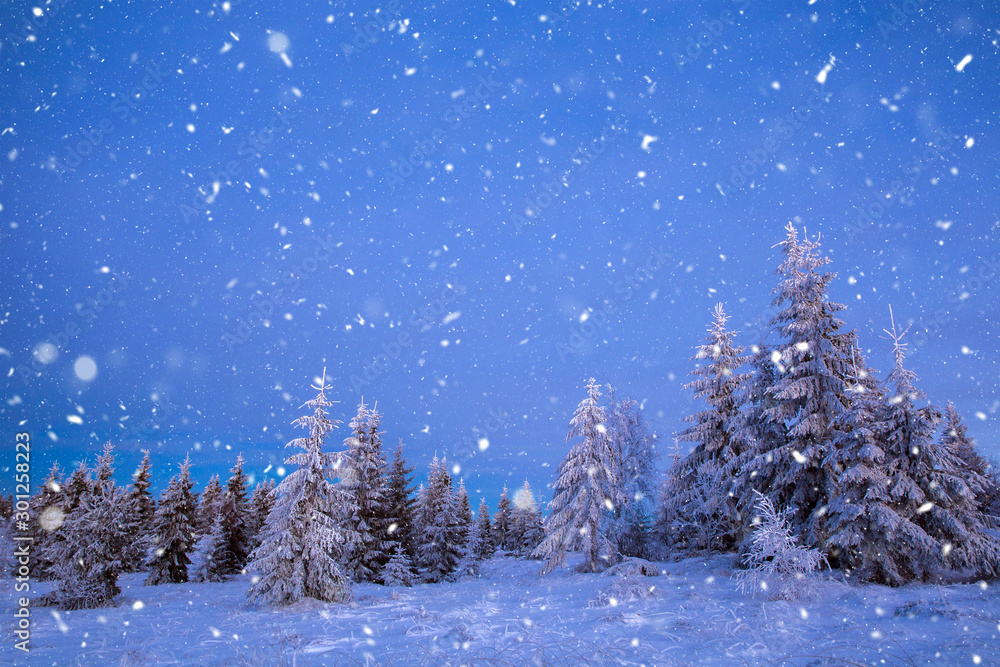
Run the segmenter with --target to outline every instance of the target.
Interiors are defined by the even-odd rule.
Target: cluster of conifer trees
[[[855,331],[846,331],[838,313],[846,307],[827,298],[833,274],[822,269],[831,261],[819,254],[819,244],[788,225],[773,303],[779,309],[769,325],[777,340],[741,348],[720,303],[704,344],[698,348],[690,389],[707,407],[685,419],[691,425],[675,438],[692,446],[687,454],[676,453],[660,484],[660,506],[653,508],[657,447],[639,405],[631,399],[618,400],[609,386],[609,405],[602,405],[600,386],[591,378],[566,437],[575,442],[558,468],[545,521],[527,481],[512,503],[505,488],[492,519],[484,499],[474,517],[463,481],[457,486],[444,458],[431,461],[427,482],[415,492],[401,441],[387,466],[378,410],[360,403],[341,452],[323,451],[337,420],[330,420],[325,375],[305,414],[294,423],[308,434],[287,443],[298,450],[284,462],[296,468],[277,485],[265,479],[250,494],[241,456],[224,487],[216,474],[200,495],[194,492],[187,459],[156,502],[151,496],[148,451],[127,489],[115,485],[113,448],[107,444],[92,470],[82,463],[65,480],[56,464],[30,501],[34,577],[60,582],[46,602],[72,609],[108,605],[119,592],[119,574],[146,570],[148,584],[221,580],[246,571],[252,576],[249,599],[282,605],[307,597],[333,602],[349,598],[352,581],[394,585],[444,581],[471,574],[498,549],[520,557],[544,559],[543,573],[561,566],[570,550],[583,552],[582,571],[598,571],[626,556],[661,557],[692,551],[746,552],[761,521],[757,507],[769,507],[792,541],[858,580],[892,585],[937,578],[947,570],[985,577],[1000,576],[1000,487],[996,471],[979,454],[954,406],[921,405],[915,374],[904,366],[906,346],[894,323],[890,332],[895,365],[884,383],[866,363]],[[0,499],[0,515],[10,516],[10,500]]]
[[[898,585],[915,580],[933,580],[948,571],[983,577],[1000,576],[1000,496],[996,473],[978,453],[955,407],[949,402],[943,412],[933,405],[922,405],[915,374],[905,366],[906,345],[894,322],[889,333],[895,366],[883,382],[866,362],[855,331],[848,331],[837,314],[846,307],[828,299],[828,285],[835,275],[822,269],[831,261],[820,254],[818,241],[801,237],[791,224],[781,245],[783,257],[773,303],[779,310],[770,323],[777,340],[761,342],[747,350],[734,344],[736,333],[726,328],[727,319],[720,303],[707,338],[695,356],[694,380],[688,386],[708,407],[686,418],[691,425],[676,437],[692,446],[687,455],[676,455],[663,485],[656,531],[668,550],[738,551],[746,548],[752,529],[760,520],[754,508],[761,493],[787,520],[797,541],[826,555],[830,564],[861,581]]]
[[[324,453],[325,440],[337,422],[329,419],[325,383],[307,405],[312,412],[295,421],[310,434],[288,444],[302,450],[287,459],[286,464],[298,467],[276,486],[271,478],[258,483],[251,494],[242,456],[238,457],[225,486],[215,474],[200,495],[193,490],[190,459],[184,461],[156,503],[150,493],[151,463],[147,451],[127,489],[115,484],[113,447],[106,445],[93,470],[82,462],[67,479],[55,464],[30,501],[32,549],[31,577],[59,581],[55,592],[40,602],[72,609],[107,606],[120,591],[117,578],[124,573],[145,571],[147,585],[199,581],[221,581],[244,572],[252,574],[251,599],[282,604],[308,597],[331,601],[348,599],[351,582],[373,582],[396,586],[447,580],[477,572],[479,563],[492,557],[497,550],[528,559],[542,538],[542,514],[527,480],[511,502],[505,487],[492,519],[484,498],[474,517],[463,481],[456,487],[444,459],[433,458],[427,483],[415,491],[401,440],[388,466],[383,451],[380,412],[361,404],[349,425],[351,432],[341,452]]]

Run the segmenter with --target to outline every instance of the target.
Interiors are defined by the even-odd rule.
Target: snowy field
[[[824,578],[812,598],[794,602],[754,600],[736,590],[729,556],[659,564],[660,577],[585,575],[562,570],[540,578],[539,563],[499,558],[484,564],[481,578],[410,588],[357,585],[351,606],[308,602],[285,608],[260,608],[245,603],[246,578],[224,583],[143,586],[143,574],[122,577],[123,594],[117,607],[73,612],[34,609],[33,649],[28,658],[14,650],[14,664],[73,665],[538,665],[1000,665],[1000,594],[984,584],[910,585],[896,589],[871,585],[859,587]],[[5,586],[7,618],[14,610],[12,586]],[[12,650],[9,642],[0,653],[0,663],[8,665]],[[34,596],[49,589],[47,584],[35,586]]]

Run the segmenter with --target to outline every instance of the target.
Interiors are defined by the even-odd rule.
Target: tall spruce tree
[[[188,581],[188,567],[191,563],[190,554],[193,550],[197,536],[196,515],[197,502],[193,492],[193,483],[190,477],[190,458],[186,457],[180,468],[179,473],[172,478],[167,488],[162,494],[153,519],[151,545],[146,564],[150,570],[146,582],[147,586],[168,583],[182,583]]]
[[[524,484],[515,495],[514,508],[512,515],[511,539],[516,545],[514,552],[522,558],[530,558],[545,536],[543,522],[539,505],[530,486],[529,482],[525,480]]]
[[[508,494],[508,490],[505,484],[502,491],[498,504],[498,508],[493,517],[492,526],[493,543],[496,547],[506,551],[514,548],[511,543],[510,536],[512,517],[512,506]]]
[[[730,478],[721,471],[727,462],[734,460],[741,452],[733,433],[733,423],[739,412],[739,392],[748,375],[737,372],[746,364],[742,347],[734,345],[735,332],[726,328],[727,317],[721,303],[716,305],[714,320],[707,337],[692,359],[697,365],[691,373],[695,378],[684,387],[693,391],[696,398],[705,402],[709,407],[684,418],[691,426],[678,435],[679,441],[692,443],[694,449],[678,463],[678,487],[672,491],[677,495],[672,504],[683,515],[674,519],[683,524],[699,526],[703,529],[691,534],[697,538],[688,547],[726,552],[736,546],[741,536],[742,518],[730,485]]]
[[[614,469],[613,456],[607,435],[606,413],[598,403],[600,392],[595,380],[591,378],[587,385],[588,397],[581,402],[571,420],[567,440],[580,437],[581,441],[574,445],[558,468],[550,514],[545,521],[545,538],[535,551],[535,557],[546,560],[541,572],[547,573],[564,564],[567,551],[577,548],[583,551],[585,560],[578,569],[585,572],[599,571],[616,560],[618,556],[616,545],[601,531],[606,522],[605,512],[613,512],[622,501],[618,480]]]
[[[251,552],[259,545],[263,528],[275,502],[275,480],[268,478],[257,483],[249,503],[250,507],[249,512],[250,519],[249,530],[249,538],[251,546]]]
[[[459,527],[459,545],[464,548],[467,544],[472,527],[473,519],[469,497],[464,482],[464,478],[460,480],[459,487],[455,496],[455,501],[456,515]]]
[[[421,510],[422,531],[417,562],[424,582],[431,583],[440,582],[452,576],[462,555],[461,540],[461,528],[458,517],[452,478],[447,469],[445,459],[439,459],[435,456],[431,464]]]
[[[380,582],[379,572],[389,560],[391,548],[388,529],[392,522],[387,475],[385,473],[386,462],[382,452],[380,427],[381,417],[377,410],[367,408],[362,401],[355,417],[350,423],[352,434],[345,441],[340,487],[344,495],[343,509],[349,530],[358,535],[346,557],[345,567],[348,573],[356,582]]]
[[[143,450],[144,456],[133,475],[133,481],[124,498],[128,520],[127,531],[127,544],[123,560],[126,572],[136,572],[141,569],[150,545],[150,536],[156,504],[150,493],[151,466],[149,451]]]
[[[52,570],[53,564],[46,556],[47,547],[53,540],[56,532],[65,521],[63,475],[58,463],[54,462],[50,468],[46,478],[29,500],[29,535],[32,539],[31,543],[34,556],[28,564],[30,575],[40,581],[50,580],[54,574]],[[12,574],[17,577],[19,564],[14,562]]]
[[[416,555],[413,524],[414,506],[415,502],[412,481],[412,475],[414,468],[408,466],[403,451],[403,443],[401,438],[394,452],[389,474],[387,494],[387,502],[392,522],[387,530],[391,541],[397,542],[411,561]]]
[[[479,507],[476,518],[477,531],[479,535],[478,549],[476,556],[480,561],[484,560],[488,560],[493,557],[495,551],[496,545],[494,541],[495,536],[491,523],[489,510],[485,498],[483,498]]]
[[[821,271],[831,261],[819,254],[819,243],[806,238],[800,241],[795,226],[788,224],[786,238],[780,245],[785,258],[777,272],[781,276],[772,304],[780,309],[771,322],[782,339],[781,348],[772,351],[772,361],[778,369],[776,381],[765,390],[773,399],[773,405],[766,409],[766,418],[776,425],[785,425],[786,437],[776,442],[758,442],[754,457],[741,474],[755,473],[754,486],[764,492],[775,506],[787,512],[791,529],[802,537],[805,546],[823,546],[825,539],[823,518],[834,480],[831,470],[825,464],[832,447],[834,421],[850,406],[846,381],[851,375],[851,353],[855,346],[855,334],[843,331],[844,324],[836,314],[846,307],[828,299],[828,285],[837,274]],[[752,517],[752,510],[744,506],[740,514]]]
[[[986,485],[986,479],[975,472],[949,443],[942,445],[934,441],[935,431],[941,419],[941,412],[934,406],[916,407],[915,402],[924,396],[915,388],[916,374],[904,367],[906,345],[901,342],[902,334],[897,335],[893,324],[892,338],[894,345],[895,366],[888,379],[895,392],[889,402],[884,423],[887,445],[893,457],[890,463],[891,487],[894,495],[904,501],[904,507],[937,547],[933,553],[925,553],[923,577],[933,574],[933,564],[942,564],[954,570],[970,570],[981,576],[993,578],[1000,574],[1000,541],[988,531],[977,495]]]
[[[107,473],[112,472],[110,450],[106,448],[99,471],[99,476],[91,490],[81,495],[75,508],[67,517],[61,529],[62,538],[53,550],[54,572],[59,581],[53,596],[61,608],[71,610],[107,606],[121,591],[117,582],[125,567],[123,556],[128,539],[126,525],[127,518],[123,492]]]
[[[239,454],[237,460],[231,471],[231,475],[227,483],[223,500],[219,507],[219,515],[218,520],[221,524],[223,546],[217,547],[214,561],[218,564],[220,576],[227,576],[239,573],[245,567],[251,550],[250,524],[250,513],[248,501],[248,486],[247,477],[244,471],[244,458]]]
[[[297,470],[285,477],[276,489],[276,502],[266,521],[260,545],[253,552],[248,570],[254,573],[254,582],[247,593],[250,601],[263,601],[275,604],[289,604],[306,596],[334,603],[350,599],[350,583],[339,565],[344,542],[340,529],[331,516],[333,488],[331,480],[335,458],[322,449],[328,435],[336,423],[327,417],[327,410],[331,403],[326,396],[325,368],[317,396],[304,405],[313,412],[297,419],[294,423],[308,431],[308,436],[292,440],[286,445],[304,450],[289,457],[285,464],[298,466]]]
[[[201,495],[197,513],[197,525],[198,533],[202,535],[210,533],[217,520],[221,502],[225,493],[222,487],[219,474],[213,474]]]
[[[657,451],[654,436],[637,401],[631,398],[617,399],[613,388],[609,386],[610,403],[608,413],[608,434],[620,490],[622,502],[609,517],[612,522],[609,532],[621,553],[628,556],[645,557],[650,556],[648,541],[654,509],[654,502]]]

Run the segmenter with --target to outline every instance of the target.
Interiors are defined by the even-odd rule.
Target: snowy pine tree
[[[741,453],[737,441],[732,437],[733,423],[739,411],[738,393],[747,376],[737,372],[745,363],[742,348],[734,345],[735,332],[726,329],[727,318],[721,303],[715,307],[715,317],[706,339],[692,359],[697,364],[692,373],[694,380],[684,386],[708,405],[707,409],[688,416],[683,420],[693,425],[678,435],[678,440],[693,443],[693,450],[679,462],[677,486],[673,491],[677,496],[671,504],[681,515],[670,518],[672,522],[698,526],[699,530],[688,533],[696,539],[685,545],[692,548],[725,551],[733,549],[741,535],[742,519],[735,498],[731,493],[729,477],[722,472],[723,467]]]
[[[511,544],[509,534],[511,529],[512,515],[512,506],[508,496],[508,490],[505,484],[502,491],[497,510],[493,517],[492,526],[493,543],[495,547],[505,550],[509,550],[514,548]]]
[[[785,424],[786,437],[774,441],[755,442],[754,456],[741,471],[741,475],[754,475],[753,487],[764,490],[776,507],[788,509],[791,529],[809,545],[823,545],[825,539],[823,518],[834,480],[831,470],[824,464],[832,447],[833,421],[848,408],[849,398],[845,380],[852,375],[851,352],[856,346],[854,333],[842,331],[843,323],[835,314],[846,307],[827,298],[828,285],[836,274],[820,270],[831,261],[819,255],[819,243],[806,238],[800,241],[795,226],[788,224],[786,240],[781,243],[784,259],[777,272],[781,277],[772,305],[782,307],[771,321],[782,339],[782,349],[773,351],[771,360],[778,370],[776,381],[765,390],[774,401],[766,410],[766,418],[775,425]],[[746,506],[740,511],[744,517],[753,515]]]
[[[334,458],[322,451],[323,443],[336,423],[327,418],[326,411],[331,404],[326,397],[325,371],[316,397],[304,404],[313,412],[298,419],[293,423],[308,430],[309,436],[293,440],[286,445],[301,448],[303,452],[291,455],[285,464],[299,466],[296,470],[284,478],[277,488],[275,504],[266,521],[260,544],[254,551],[247,569],[254,573],[254,582],[247,593],[250,601],[264,601],[275,604],[289,604],[308,596],[323,601],[341,602],[350,599],[350,582],[343,574],[338,562],[343,546],[341,531],[331,517],[333,485],[330,480]]]
[[[473,524],[473,519],[470,502],[463,478],[460,482],[458,490],[455,496],[456,515],[459,527],[459,546],[463,548],[466,546]]]
[[[512,515],[511,540],[514,546],[513,552],[523,558],[530,558],[535,550],[544,538],[544,528],[540,508],[526,479],[523,486],[515,495],[514,508]]]
[[[54,538],[56,532],[62,525],[65,518],[63,477],[58,463],[53,463],[46,478],[29,500],[29,529],[28,536],[32,538],[33,558],[29,561],[30,576],[40,581],[50,580],[54,575],[52,568],[54,564],[45,556],[47,548]],[[15,562],[13,566],[13,573],[16,577],[19,564]]]
[[[942,447],[948,449],[961,458],[968,469],[981,476],[986,474],[988,465],[985,459],[977,452],[974,441],[967,433],[967,428],[953,403],[948,400],[943,416],[942,433],[940,441]]]
[[[462,554],[461,543],[461,528],[457,513],[456,500],[452,485],[452,479],[446,467],[446,460],[435,457],[431,464],[421,510],[422,533],[418,553],[417,564],[420,570],[423,581],[430,583],[440,582],[450,577],[455,571]]]
[[[197,529],[199,534],[204,535],[210,533],[216,522],[219,510],[219,506],[224,495],[224,491],[221,485],[218,473],[211,476],[209,481],[201,495],[200,501],[197,512]]]
[[[952,449],[948,441],[943,445],[935,442],[934,434],[941,417],[939,410],[932,406],[917,408],[914,403],[923,396],[915,387],[916,374],[904,367],[905,345],[893,327],[895,367],[888,378],[896,393],[890,399],[884,424],[888,450],[892,458],[890,462],[891,490],[905,502],[905,511],[912,512],[912,520],[936,543],[937,553],[925,553],[924,576],[931,570],[934,563],[941,563],[955,570],[970,570],[980,576],[995,578],[1000,572],[1000,540],[988,533],[985,519],[977,495],[987,484],[986,479],[970,468],[958,452]]]
[[[249,521],[248,531],[251,553],[260,543],[260,539],[264,525],[275,501],[275,483],[273,479],[265,479],[257,484],[251,497],[249,505]]]
[[[126,572],[136,572],[141,569],[151,543],[150,531],[152,527],[156,504],[149,491],[151,474],[150,453],[144,449],[144,456],[133,476],[133,483],[124,496],[127,529],[126,552],[122,555]]]
[[[128,539],[125,527],[126,507],[122,490],[115,485],[109,475],[111,459],[107,448],[99,472],[100,476],[90,492],[82,494],[76,507],[68,516],[61,529],[62,539],[54,551],[54,573],[60,582],[53,594],[54,601],[64,609],[71,610],[107,606],[122,591],[116,582],[126,567],[122,559]]]
[[[338,488],[345,496],[341,506],[346,522],[345,528],[358,535],[346,554],[345,571],[357,582],[379,582],[379,572],[388,560],[391,547],[388,529],[392,522],[387,477],[385,473],[386,463],[382,453],[381,434],[378,430],[381,418],[376,409],[367,409],[362,400],[355,418],[349,423],[353,434],[345,440],[347,448],[342,456],[341,481]]]
[[[390,540],[399,544],[411,561],[415,556],[413,520],[415,499],[412,478],[413,467],[408,467],[403,451],[403,444],[401,438],[394,452],[389,474],[387,494],[387,503],[392,521],[388,529]]]
[[[190,554],[193,550],[196,538],[196,500],[192,490],[193,484],[190,478],[190,459],[186,458],[180,468],[180,472],[171,479],[167,488],[162,494],[155,513],[151,533],[151,545],[146,563],[149,569],[149,574],[146,580],[146,585],[157,585],[167,583],[182,583],[188,581],[188,567],[191,563]]]
[[[231,470],[231,476],[227,483],[224,496],[219,505],[217,522],[221,523],[223,546],[216,548],[215,561],[220,576],[234,575],[242,571],[246,564],[251,550],[250,527],[249,529],[250,518],[247,487],[247,478],[243,470],[244,461],[242,455],[238,455],[236,463]]]
[[[46,546],[46,556],[53,564],[53,572],[59,580],[58,588],[45,600],[55,602],[65,609],[93,608],[109,604],[120,591],[116,581],[124,569],[122,557],[126,550],[130,526],[126,526],[127,516],[123,493],[114,483],[114,460],[113,447],[108,443],[104,447],[95,470],[96,479],[91,479],[85,468],[78,468],[76,488],[81,490],[58,533],[58,538]]]
[[[586,572],[596,572],[613,563],[618,557],[616,546],[601,530],[606,523],[605,513],[613,511],[622,501],[618,480],[614,471],[613,456],[607,435],[605,410],[598,405],[600,394],[596,381],[592,377],[587,384],[588,397],[580,403],[571,421],[567,441],[580,436],[581,441],[574,445],[558,468],[550,514],[545,522],[545,538],[535,551],[535,557],[547,560],[541,572],[550,572],[564,563],[567,551],[577,548],[583,551],[585,559],[579,570]]]
[[[494,554],[496,546],[494,542],[495,534],[492,527],[489,511],[485,498],[482,500],[477,513],[475,524],[479,539],[477,545],[476,558],[481,561],[491,559]]]
[[[195,547],[190,577],[193,582],[219,582],[225,579],[224,565],[229,559],[223,524],[224,509],[217,512],[215,522],[211,530],[201,535]],[[232,503],[223,501],[223,505]]]
[[[618,549],[623,555],[647,558],[650,554],[648,541],[654,509],[654,481],[656,474],[655,462],[659,454],[656,449],[654,436],[637,401],[630,398],[616,399],[613,388],[608,385],[610,397],[608,435],[613,454],[622,502],[608,518],[612,521],[608,531],[615,541]]]
[[[409,587],[413,585],[414,581],[412,563],[400,543],[396,542],[393,545],[393,550],[390,559],[382,570],[380,575],[382,583],[387,586],[402,586]]]

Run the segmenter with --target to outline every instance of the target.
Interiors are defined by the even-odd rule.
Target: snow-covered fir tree
[[[580,437],[580,441],[572,447],[558,469],[553,487],[554,497],[550,504],[550,513],[545,522],[545,538],[535,551],[535,557],[546,560],[541,572],[550,572],[565,563],[566,553],[574,549],[581,549],[585,559],[579,570],[586,572],[598,571],[613,563],[618,556],[616,545],[603,533],[607,512],[613,512],[622,501],[619,483],[614,469],[613,456],[607,434],[605,410],[597,403],[601,392],[592,377],[587,384],[588,397],[580,403],[570,423],[567,441]]]
[[[126,515],[123,491],[105,478],[102,482],[95,484],[93,490],[82,495],[76,507],[67,517],[61,529],[62,539],[56,548],[54,572],[59,581],[53,596],[55,602],[64,609],[71,610],[107,606],[121,591],[117,580],[126,568],[123,559],[128,538],[125,526]]]
[[[965,465],[972,471],[979,475],[987,475],[988,462],[977,452],[974,440],[968,435],[967,427],[952,402],[948,400],[943,414],[942,431],[940,440],[941,446],[951,451],[962,459]]]
[[[378,582],[379,572],[388,560],[391,548],[388,529],[392,522],[385,458],[382,453],[380,426],[381,417],[377,410],[367,408],[362,400],[355,417],[350,423],[352,434],[345,440],[346,450],[342,456],[339,489],[343,494],[341,509],[345,518],[345,528],[358,535],[347,552],[344,564],[346,573],[353,579],[360,582]]]
[[[389,560],[380,573],[381,581],[385,586],[402,586],[409,587],[413,585],[414,581],[412,562],[399,542],[394,542],[392,545],[392,553]]]
[[[414,488],[412,484],[412,475],[414,468],[408,466],[403,451],[403,443],[401,438],[394,451],[389,474],[387,493],[387,502],[392,522],[388,531],[390,540],[399,544],[412,562],[416,554],[414,542],[413,518],[414,510]]]
[[[226,580],[223,565],[228,559],[223,523],[223,510],[220,506],[220,510],[216,515],[216,520],[211,530],[201,535],[195,546],[189,576],[190,580],[197,582],[218,582]],[[224,505],[229,503],[222,501]]]
[[[669,505],[678,515],[667,520],[675,525],[698,526],[697,530],[686,530],[685,546],[696,549],[727,551],[735,547],[742,534],[742,519],[735,498],[731,493],[730,478],[721,471],[726,463],[735,459],[741,453],[732,434],[733,422],[739,411],[738,393],[747,376],[738,372],[745,364],[742,347],[734,345],[735,332],[726,328],[727,318],[721,303],[716,306],[712,325],[705,340],[692,359],[697,366],[691,373],[694,379],[684,387],[694,392],[695,398],[707,403],[707,408],[684,418],[691,426],[677,435],[678,441],[692,443],[692,451],[680,461],[676,473],[678,480],[672,492],[675,496]]]
[[[753,486],[764,491],[776,506],[788,511],[788,518],[793,531],[801,536],[807,546],[822,546],[825,540],[823,518],[834,480],[832,472],[824,464],[832,446],[832,423],[848,408],[849,398],[845,380],[851,376],[851,352],[856,346],[855,333],[843,331],[844,323],[835,315],[846,307],[829,300],[827,294],[829,284],[836,274],[821,269],[831,261],[819,254],[819,242],[806,238],[800,241],[795,226],[788,224],[786,238],[781,244],[784,259],[777,272],[781,276],[772,304],[780,309],[771,322],[782,339],[781,349],[772,351],[772,361],[778,368],[777,380],[765,390],[775,400],[765,416],[774,424],[785,424],[786,438],[775,441],[756,442],[753,455],[740,474],[755,476]],[[742,516],[753,516],[745,506],[741,511]]]
[[[778,401],[768,390],[777,383],[780,368],[773,361],[778,351],[763,341],[751,346],[747,378],[741,385],[737,395],[738,410],[732,418],[730,436],[738,455],[723,464],[721,471],[722,483],[728,483],[742,521],[735,541],[739,544],[745,543],[754,515],[756,487],[764,488],[760,465],[766,463],[770,450],[785,450],[787,442],[786,426],[772,416],[776,413]],[[707,543],[712,530],[710,526],[674,525],[672,532],[666,532],[668,544]],[[720,482],[713,480],[714,470],[703,471],[704,480],[694,488],[701,490],[707,505],[717,501],[708,496],[708,490],[716,487]],[[675,502],[678,494],[669,494],[664,498],[669,503]],[[703,537],[692,537],[691,532],[703,532]]]
[[[74,470],[72,474],[67,478],[63,489],[62,508],[65,515],[67,515],[75,509],[81,498],[92,490],[93,482],[90,471],[85,461],[81,461]]]
[[[162,494],[154,515],[151,533],[151,545],[146,562],[150,572],[146,580],[146,585],[157,585],[167,583],[182,583],[188,581],[188,567],[191,563],[190,555],[193,550],[197,536],[196,515],[197,504],[190,475],[191,460],[187,457],[180,467],[180,472],[171,479],[167,488]]]
[[[510,542],[509,534],[511,529],[512,513],[512,506],[508,494],[508,490],[505,484],[502,491],[498,504],[498,508],[493,517],[492,524],[492,528],[493,542],[495,547],[506,551],[513,548]]]
[[[482,549],[481,545],[482,537],[479,530],[479,523],[473,520],[468,526],[465,540],[461,547],[461,555],[457,564],[455,574],[456,578],[466,576],[479,577],[481,560],[480,556]]]
[[[218,515],[220,503],[224,495],[224,491],[221,485],[219,474],[213,474],[201,495],[197,513],[197,529],[200,535],[208,534],[212,529],[216,522]]]
[[[827,457],[827,462],[836,473],[835,491],[829,502],[828,536],[827,547],[832,563],[857,580],[900,586],[922,570],[920,550],[910,545],[923,545],[924,549],[932,548],[922,530],[908,519],[904,503],[893,497],[884,428],[887,404],[886,392],[880,383],[861,384],[862,376],[873,379],[874,373],[865,367],[863,359],[856,357],[857,376],[852,384],[850,408],[833,421],[834,445]]]
[[[57,576],[55,568],[65,560],[67,551],[66,541],[68,534],[63,528],[84,497],[93,492],[95,485],[91,472],[85,461],[81,461],[58,493],[59,504],[47,511],[45,515],[39,518],[40,525],[48,527],[47,534],[43,534],[41,542],[36,548],[39,555],[39,575],[44,579],[50,579]]]
[[[609,521],[608,533],[615,541],[619,552],[626,556],[649,557],[650,549],[648,542],[653,520],[657,452],[654,436],[637,401],[631,398],[617,399],[613,389],[609,384],[608,434],[622,501],[608,517]]]
[[[261,532],[275,501],[275,480],[268,478],[257,483],[249,503],[249,519],[248,534],[252,552],[260,543]]]
[[[29,562],[30,576],[40,581],[52,579],[52,563],[45,555],[48,545],[52,540],[56,531],[62,524],[65,518],[63,476],[58,463],[54,462],[42,484],[38,486],[35,492],[29,500],[29,530],[28,535],[31,539],[33,555]],[[13,568],[15,575],[18,565],[15,561]]]
[[[109,604],[120,592],[117,580],[125,568],[123,558],[129,538],[130,526],[126,525],[128,520],[135,517],[127,517],[123,491],[114,483],[114,456],[112,446],[108,442],[99,457],[94,480],[85,475],[87,491],[82,492],[59,530],[60,539],[49,546],[48,553],[53,564],[53,571],[59,583],[51,598],[64,609],[93,608]]]
[[[133,481],[124,498],[127,523],[127,542],[126,551],[123,555],[123,561],[127,572],[136,572],[141,569],[151,544],[150,535],[156,504],[150,493],[151,466],[149,451],[143,450],[144,457],[133,474]]]
[[[968,570],[985,577],[996,577],[1000,572],[1000,539],[988,532],[978,495],[987,486],[987,480],[970,468],[959,453],[950,448],[950,443],[943,445],[935,442],[935,431],[941,419],[940,411],[933,406],[915,407],[922,394],[915,388],[916,374],[904,367],[905,345],[893,326],[892,336],[894,345],[895,366],[888,379],[894,391],[887,408],[887,415],[883,424],[890,461],[890,490],[904,502],[904,512],[936,543],[934,552],[924,554],[923,573],[925,577],[939,561],[953,570]]]
[[[468,495],[463,479],[460,479],[459,487],[455,495],[455,501],[456,515],[459,527],[459,546],[463,548],[466,546],[473,523],[473,517],[470,503]]]
[[[447,469],[445,459],[439,459],[435,456],[430,466],[430,470],[421,508],[421,521],[422,533],[418,550],[417,564],[424,582],[435,583],[449,578],[455,571],[462,554],[461,541],[461,528],[457,513],[456,500],[451,476]]]
[[[225,546],[216,554],[221,576],[237,574],[245,567],[251,550],[250,525],[250,510],[248,500],[248,483],[244,468],[244,458],[239,454],[225,489],[224,497],[219,507],[219,517],[222,528],[222,536]]]
[[[494,542],[495,534],[492,527],[489,510],[485,498],[482,498],[477,512],[475,524],[479,539],[477,546],[478,550],[475,555],[479,561],[488,560],[493,557],[496,546]]]
[[[514,506],[511,523],[511,540],[515,547],[512,551],[522,558],[530,558],[544,537],[543,521],[539,505],[535,498],[528,481],[526,479],[524,484],[515,495]]]
[[[325,369],[316,397],[305,404],[312,412],[297,419],[294,423],[308,431],[308,436],[292,440],[286,445],[304,450],[289,457],[285,464],[297,466],[296,470],[285,477],[277,488],[275,504],[267,519],[260,544],[254,551],[247,569],[254,574],[254,581],[248,592],[249,600],[288,605],[305,597],[334,602],[347,601],[351,596],[349,579],[344,575],[338,562],[342,554],[343,540],[340,529],[331,517],[333,485],[330,479],[335,458],[323,451],[324,441],[336,423],[327,417],[327,410],[331,403],[326,396]]]

